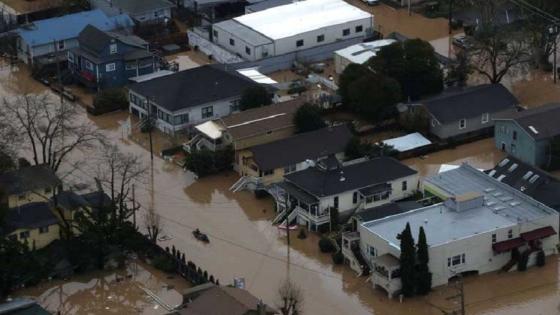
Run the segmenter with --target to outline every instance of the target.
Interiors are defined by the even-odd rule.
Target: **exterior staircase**
[[[244,189],[248,189],[255,190],[262,188],[262,184],[261,184],[259,179],[255,177],[251,176],[242,176],[239,180],[234,183],[229,189],[231,191],[235,193],[240,191]]]
[[[361,252],[360,248],[357,246],[352,246],[351,249],[354,256],[360,265],[362,270],[360,276],[367,275],[370,273],[369,266],[366,261]]]

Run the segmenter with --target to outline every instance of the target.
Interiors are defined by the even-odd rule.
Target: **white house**
[[[334,52],[335,71],[339,74],[343,72],[346,67],[351,63],[362,64],[366,63],[370,58],[374,57],[379,50],[383,47],[398,42],[394,39],[383,39],[371,42],[367,42],[354,45],[348,47]]]
[[[250,87],[258,85],[256,82],[213,65],[207,65],[129,85],[130,112],[142,119],[152,116],[155,120],[155,126],[166,133],[173,134],[195,124],[225,116],[237,111],[239,106],[239,101],[244,90]]]
[[[331,219],[330,212],[337,209],[341,221],[348,218],[358,209],[371,207],[406,198],[412,195],[417,191],[418,183],[418,173],[414,170],[392,158],[386,157],[381,157],[368,160],[354,160],[341,165],[334,157],[320,161],[316,166],[288,174],[283,177],[286,181],[276,184],[278,192],[275,197],[279,211],[279,221],[283,220],[283,213],[287,219],[286,224],[295,221],[313,231],[324,231],[330,228]]]
[[[59,17],[36,21],[30,24],[24,25],[17,29],[18,38],[17,41],[17,48],[18,58],[27,64],[32,64],[36,62],[47,63],[56,61],[56,56],[61,60],[66,60],[68,51],[79,46],[78,35],[86,26],[91,25],[103,31],[111,31],[126,28],[131,28],[134,24],[128,15],[120,15],[109,17],[100,10],[92,10],[67,15]]]
[[[341,0],[306,0],[278,6],[245,15],[213,25],[213,39],[215,43],[246,60],[254,61],[271,56],[283,55],[343,40],[355,38],[364,38],[373,27],[373,15],[362,10]]]
[[[357,232],[343,236],[343,248],[348,248],[358,241],[361,254],[371,269],[373,285],[384,289],[392,296],[400,291],[401,285],[399,272],[400,242],[396,237],[409,223],[414,238],[417,239],[420,227],[424,227],[429,248],[429,268],[432,275],[432,287],[447,284],[449,279],[463,273],[484,273],[500,270],[509,271],[518,263],[519,257],[527,256],[529,266],[535,264],[537,253],[543,251],[545,255],[557,253],[559,216],[557,212],[509,186],[465,164],[459,168],[441,173],[424,181],[423,186],[426,194],[438,196],[445,202],[360,224]],[[354,259],[348,250],[344,254],[349,259]]]

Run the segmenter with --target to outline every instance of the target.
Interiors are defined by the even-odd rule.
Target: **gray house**
[[[491,135],[494,125],[493,118],[515,113],[517,110],[518,101],[505,87],[500,84],[486,84],[477,86],[455,89],[450,89],[435,97],[419,102],[421,103],[408,105],[408,112],[418,110],[418,106],[423,107],[428,116],[423,119],[429,119],[429,133],[441,139],[464,139],[485,134]]]
[[[106,14],[111,16],[121,14],[128,14],[132,19],[138,23],[156,23],[171,19],[171,10],[174,6],[172,3],[166,0],[90,0],[91,7],[103,10]]]
[[[533,166],[542,167],[549,166],[551,156],[548,154],[550,147],[550,141],[555,137],[560,135],[560,104],[549,104],[540,107],[516,113],[512,115],[503,117],[498,117],[495,121],[496,126],[495,133],[495,139],[496,147],[518,159]]]

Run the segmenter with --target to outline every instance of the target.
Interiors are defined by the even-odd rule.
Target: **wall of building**
[[[55,47],[55,43],[53,42],[47,44],[36,46],[31,46],[20,38],[18,38],[18,59],[27,64],[34,62],[30,59],[46,56],[50,54],[56,53],[61,54],[65,54],[71,49],[78,47],[79,45],[77,38],[73,38],[64,40],[64,49],[58,49],[58,47]]]
[[[233,33],[221,27],[219,23],[212,26],[213,30],[213,39],[214,43],[222,47],[246,60],[253,61],[275,55],[274,46],[273,42],[270,40],[268,44],[258,45],[254,45],[245,40],[246,39]],[[234,39],[233,46],[230,42],[230,39]],[[247,53],[246,48],[248,48],[250,53]]]
[[[445,139],[462,135],[469,133],[480,131],[486,128],[490,128],[494,126],[493,118],[501,116],[505,116],[509,114],[513,114],[515,111],[514,107],[508,110],[495,113],[489,113],[489,119],[487,123],[482,123],[482,115],[476,117],[466,118],[466,127],[462,129],[459,128],[459,120],[443,124],[440,124],[432,119],[430,123],[430,132],[437,136],[441,139]]]
[[[30,191],[19,195],[8,195],[8,207],[13,208],[24,205],[29,203],[38,202],[46,202],[50,198],[54,196],[54,187],[49,190],[33,192]]]
[[[495,143],[497,148],[502,150],[502,145],[506,152],[522,161],[534,166],[541,166],[546,162],[548,141],[544,140],[537,142],[522,128],[513,120],[496,120],[495,137]],[[516,140],[513,139],[513,133],[516,132]]]
[[[27,231],[29,232],[29,236],[27,239],[28,244],[30,249],[33,249],[33,245],[37,249],[43,248],[49,244],[53,241],[59,239],[60,233],[60,229],[58,224],[54,224],[49,226],[47,232],[41,233],[38,228],[36,229],[19,229],[9,234],[9,236],[16,235],[18,240],[23,243],[25,242],[25,239],[20,238],[20,233]]]
[[[261,134],[250,137],[245,138],[234,141],[234,148],[236,151],[246,149],[254,146],[268,143],[287,138],[287,137],[292,136],[295,132],[295,126],[289,126],[287,127],[271,131],[270,133]]]

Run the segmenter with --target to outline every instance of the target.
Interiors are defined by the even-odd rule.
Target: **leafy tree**
[[[127,95],[124,89],[116,88],[111,89],[107,89],[102,91],[96,95],[93,102],[94,108],[94,114],[101,114],[119,110],[127,109],[129,105]]]
[[[321,116],[321,110],[316,106],[309,104],[304,104],[297,110],[294,116],[294,123],[296,127],[296,133],[300,133],[307,132],[323,128],[327,126]]]
[[[231,168],[233,161],[234,155],[232,146],[228,146],[227,148],[215,152],[205,149],[195,151],[187,155],[185,162],[185,167],[200,177],[201,177],[217,173]]]
[[[294,283],[290,280],[286,279],[280,286],[278,290],[278,298],[279,302],[277,307],[282,315],[298,315],[302,314],[302,310],[301,310],[304,299],[302,290]]]
[[[417,99],[423,96],[438,93],[443,89],[443,74],[441,70],[433,48],[429,43],[420,39],[412,39],[406,40],[403,44],[397,43],[382,47],[378,54],[370,59],[366,64],[376,73],[394,79],[399,83],[402,89],[402,94],[411,99]]]
[[[409,223],[407,223],[405,228],[397,237],[400,241],[400,265],[402,288],[402,292],[404,296],[409,297],[414,295],[416,286],[415,268],[416,260],[416,252],[414,242],[411,231]]]
[[[428,246],[424,229],[421,226],[420,229],[418,238],[417,251],[417,278],[416,283],[417,287],[416,292],[419,294],[424,295],[428,293],[431,289],[432,279],[432,275],[430,272],[428,262],[429,264],[429,257]]]
[[[266,88],[260,85],[256,85],[248,88],[244,90],[241,96],[240,105],[240,110],[246,110],[252,108],[259,107],[272,104],[272,99],[271,95]]]
[[[351,110],[356,113],[371,121],[376,122],[382,121],[396,115],[396,110],[395,106],[402,98],[399,85],[397,81],[391,78],[375,75],[371,73],[352,82],[348,88],[348,96],[345,101],[346,106]]]
[[[346,67],[339,77],[338,88],[339,86],[338,92],[341,97],[344,105],[350,97],[349,91],[349,87],[352,83],[358,79],[371,73],[371,70],[364,66],[359,64],[352,63]]]
[[[359,158],[367,156],[371,158],[379,157],[384,156],[393,156],[397,154],[397,151],[393,147],[389,145],[379,144],[373,144],[361,141],[359,137],[353,137],[349,142],[346,147],[345,152],[346,158],[350,160]]]
[[[528,10],[523,12],[526,16],[524,27],[525,30],[528,35],[529,43],[532,49],[532,52],[536,62],[541,65],[549,65],[549,58],[553,51],[554,37],[550,35],[548,30],[551,24],[548,20],[544,18],[540,15]],[[560,1],[554,0],[532,0],[531,4],[535,7],[554,16],[560,16]]]
[[[466,51],[462,50],[456,54],[457,60],[456,58],[456,63],[453,64],[448,75],[448,80],[456,80],[459,86],[463,87],[467,84],[468,78],[472,71],[467,55]]]

